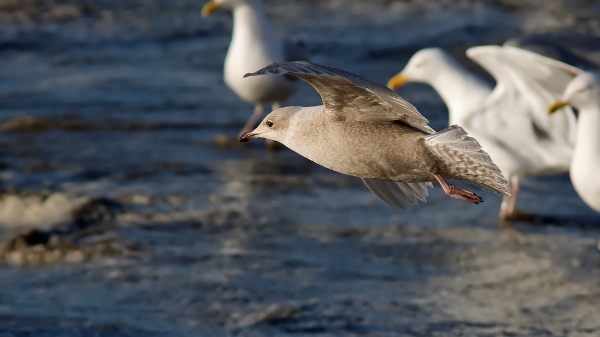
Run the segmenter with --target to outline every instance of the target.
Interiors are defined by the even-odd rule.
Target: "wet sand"
[[[343,176],[315,165],[289,151],[268,153],[260,141],[247,146],[226,146],[214,140],[237,135],[253,108],[240,100],[222,83],[222,66],[230,35],[230,17],[223,12],[206,21],[198,17],[202,1],[74,1],[56,3],[0,2],[0,176],[3,195],[0,204],[0,238],[5,244],[0,254],[0,334],[8,336],[540,336],[600,336],[600,254],[595,246],[600,238],[600,216],[580,201],[566,175],[524,181],[519,207],[542,215],[534,223],[497,227],[498,196],[483,192],[485,203],[475,206],[446,197],[439,187],[431,190],[429,202],[400,213],[380,202],[355,178]],[[401,69],[414,51],[426,46],[442,46],[458,56],[471,45],[501,42],[514,35],[553,29],[598,33],[599,6],[591,2],[529,1],[265,1],[280,33],[304,38],[314,61],[347,69],[382,83]],[[446,125],[446,108],[432,89],[415,83],[398,92],[417,106],[437,130]],[[306,84],[288,105],[320,105],[318,95]]]

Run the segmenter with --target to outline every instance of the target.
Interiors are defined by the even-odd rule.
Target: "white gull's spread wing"
[[[600,68],[600,36],[571,32],[549,32],[516,37],[508,40],[502,45],[515,47],[528,50],[533,52],[577,67],[586,70],[596,70]]]
[[[336,68],[299,61],[297,62],[273,63],[253,73],[247,74],[243,77],[267,74],[274,74],[279,75],[288,74],[302,79],[314,87],[322,98],[326,111],[346,120],[352,120],[375,123],[401,122],[426,133],[431,134],[435,132],[428,124],[428,120],[418,112],[413,105],[387,88],[362,77]]]
[[[497,85],[513,87],[520,80],[514,77],[515,75],[534,81],[544,89],[556,95],[561,95],[562,93],[573,78],[582,72],[582,70],[562,62],[519,48],[507,46],[479,46],[470,48],[466,52],[467,56],[479,64],[495,78]]]
[[[496,80],[496,86],[485,102],[482,113],[473,115],[469,122],[469,127],[478,131],[478,134],[489,134],[494,136],[496,142],[515,154],[528,159],[530,168],[524,170],[533,172],[548,169],[547,173],[563,171],[567,169],[572,156],[576,132],[576,117],[570,108],[565,109],[555,116],[548,116],[546,107],[560,97],[561,93],[570,81],[581,70],[563,63],[528,51],[513,47],[481,46],[468,49],[466,54],[490,73]]]

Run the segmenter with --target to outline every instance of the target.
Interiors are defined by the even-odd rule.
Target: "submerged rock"
[[[73,204],[63,193],[54,193],[45,198],[39,195],[21,196],[12,194],[6,195],[0,200],[0,225],[7,227],[25,227],[48,228],[58,224],[70,222],[73,216],[72,214]]]
[[[0,131],[17,132],[41,132],[46,131],[53,128],[53,123],[47,120],[29,116],[25,116],[27,117],[16,118],[0,124]]]
[[[121,255],[132,255],[133,251],[124,245],[115,241],[106,240],[89,244],[81,242],[84,238],[77,238],[72,232],[71,235],[55,231],[31,230],[30,231],[16,235],[5,242],[0,249],[0,261],[9,265],[16,266],[38,266],[62,262],[76,263],[83,262],[95,257]]]
[[[115,219],[117,215],[124,212],[125,208],[120,202],[106,198],[92,198],[94,199],[89,199],[72,210],[73,220],[73,224],[79,228],[84,228],[94,224],[102,223],[111,221]]]
[[[49,120],[37,117],[26,116],[13,119],[0,124],[0,131],[18,133],[33,133],[44,132],[53,129],[60,129],[68,131],[80,131],[93,129],[97,127],[88,123],[78,121],[64,120]]]
[[[14,194],[10,194],[3,196],[0,200],[0,225],[13,228],[17,227],[38,228],[45,229],[59,225],[72,224],[80,227],[84,227],[92,224],[110,221],[114,219],[116,215],[122,213],[124,209],[122,204],[117,201],[105,198],[89,198],[72,200],[62,193],[58,192],[45,197],[38,195],[29,195],[25,196]]]
[[[7,195],[0,203],[0,223],[10,227],[36,227],[15,235],[7,240],[0,248],[0,262],[15,266],[30,265],[36,266],[60,262],[82,262],[97,256],[114,255],[125,255],[130,253],[129,249],[123,245],[110,239],[90,240],[92,236],[106,232],[106,224],[115,219],[117,215],[124,211],[123,205],[116,201],[104,198],[87,199],[83,201],[71,201],[64,195],[60,193],[54,193],[46,198],[36,195],[23,197],[16,195]]]

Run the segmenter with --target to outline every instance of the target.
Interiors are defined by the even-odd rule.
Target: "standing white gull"
[[[451,126],[437,133],[428,126],[428,121],[408,102],[390,90],[357,75],[335,68],[303,62],[288,62],[270,65],[244,77],[268,74],[282,75],[287,74],[300,78],[314,87],[321,96],[324,105],[311,107],[285,107],[271,112],[255,130],[242,135],[239,141],[244,142],[256,138],[265,138],[280,142],[299,154],[327,168],[344,174],[360,177],[371,191],[380,199],[396,209],[403,209],[406,202],[416,205],[417,199],[426,202],[427,186],[432,187],[431,182],[438,181],[446,194],[454,198],[477,204],[484,200],[470,191],[459,189],[447,183],[447,179],[463,180],[493,192],[509,195],[508,184],[501,172],[474,138],[468,137],[466,132],[459,126]]]
[[[573,186],[585,203],[600,213],[600,96],[600,73],[585,72],[579,75],[568,85],[562,97],[549,107],[549,113],[555,113],[565,106],[569,105],[579,110],[578,131],[575,152],[570,167],[570,175]]]
[[[241,76],[264,65],[276,62],[302,60],[307,60],[303,46],[280,38],[269,21],[260,0],[211,0],[202,8],[202,16],[206,17],[219,8],[230,10],[233,14],[233,30],[232,37],[225,60],[224,71],[225,83],[242,99],[255,105],[254,112],[242,130],[240,134],[252,130],[262,115],[265,104],[272,104],[272,110],[279,108],[284,101],[297,91],[297,81],[289,77],[267,77],[255,78],[244,81]]]
[[[500,220],[516,219],[531,216],[516,209],[515,204],[519,189],[519,180],[523,177],[567,172],[572,158],[576,134],[576,119],[571,109],[566,109],[551,117],[546,112],[547,106],[558,98],[571,79],[582,71],[563,63],[526,50],[508,46],[481,46],[468,49],[466,54],[479,64],[496,79],[496,87],[492,86],[468,71],[440,48],[423,49],[414,55],[403,70],[388,82],[388,87],[395,89],[410,81],[428,83],[438,92],[448,107],[450,124],[459,124],[479,141],[510,182],[512,197],[505,196],[501,205]]]

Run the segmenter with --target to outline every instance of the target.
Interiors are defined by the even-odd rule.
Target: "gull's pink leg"
[[[509,201],[507,210],[509,215],[513,214],[514,213],[516,208],[515,209],[516,202],[519,192],[519,181],[517,177],[512,177],[510,181],[511,181],[511,184],[510,189],[512,197],[509,198]]]
[[[510,182],[510,191],[512,195],[511,197],[505,196],[503,198],[499,217],[501,221],[532,221],[535,219],[535,215],[525,212],[521,211],[516,208],[516,203],[518,195],[520,190],[519,185],[519,179],[516,177],[511,177]]]
[[[442,187],[445,193],[451,197],[454,198],[476,204],[483,202],[482,198],[474,193],[466,190],[460,189],[446,183],[444,179],[438,174],[433,174]]]
[[[263,105],[261,104],[256,104],[255,107],[254,112],[241,131],[238,136],[238,138],[245,133],[253,130],[263,113]]]
[[[509,217],[508,210],[508,206],[510,202],[511,204],[512,198],[511,197],[504,195],[502,201],[500,208],[500,212],[499,217],[501,221],[507,220]],[[512,193],[512,188],[511,190],[511,195]]]
[[[499,216],[501,220],[505,220],[510,218],[513,215],[515,208],[517,196],[519,192],[519,183],[518,178],[512,177],[510,180],[510,191],[512,196],[504,196],[502,200],[500,214]]]

